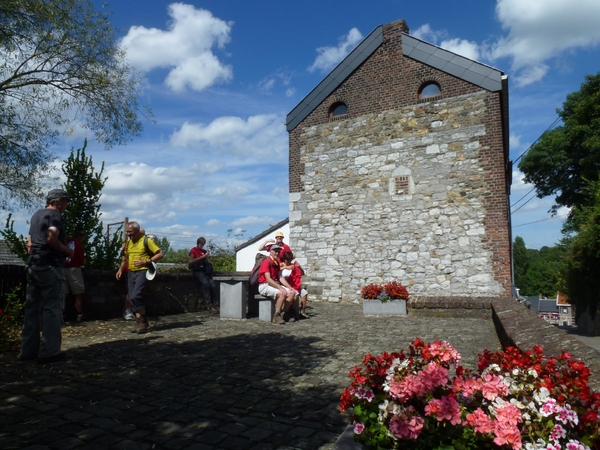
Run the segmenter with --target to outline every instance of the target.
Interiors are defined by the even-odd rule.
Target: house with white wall
[[[270,238],[274,240],[276,232],[281,231],[284,235],[284,242],[292,247],[289,240],[290,233],[289,222],[289,218],[286,218],[263,232],[244,243],[238,246],[234,249],[236,254],[236,271],[251,271],[254,266],[256,254],[261,253],[265,255],[269,253],[265,251],[259,252],[258,249],[261,243]]]

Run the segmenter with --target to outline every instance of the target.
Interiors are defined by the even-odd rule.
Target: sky
[[[401,0],[379,0],[372,2],[353,0],[256,1],[211,0],[174,3],[160,0],[95,1],[97,7],[110,12],[121,46],[126,50],[129,63],[145,75],[139,99],[153,109],[154,122],[144,121],[144,132],[125,146],[104,150],[86,130],[76,128],[53,150],[62,161],[88,137],[88,152],[97,168],[104,162],[104,175],[108,177],[100,203],[104,224],[136,219],[148,232],[170,240],[172,248],[192,248],[199,236],[230,249],[288,217],[288,136],[285,126],[286,115],[366,36],[379,25],[402,19],[408,23],[411,35],[503,71],[509,78],[510,156],[515,163],[511,193],[513,236],[522,236],[528,249],[555,245],[561,237],[560,230],[567,210],[561,208],[554,218],[549,212],[554,198],[538,199],[517,168],[518,159],[557,118],[556,109],[561,107],[568,93],[578,90],[587,74],[600,73],[600,0],[473,0],[416,2]],[[22,211],[13,214],[16,230],[26,234],[30,212]]]

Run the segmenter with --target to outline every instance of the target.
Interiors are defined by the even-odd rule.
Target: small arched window
[[[335,102],[330,108],[329,113],[329,117],[331,118],[347,114],[347,107],[345,103],[341,102]]]
[[[419,99],[423,99],[427,98],[441,95],[441,91],[439,86],[437,83],[433,82],[429,82],[425,84],[424,84],[420,90],[419,97]]]

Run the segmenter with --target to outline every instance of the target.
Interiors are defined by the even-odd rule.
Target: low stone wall
[[[563,350],[567,350],[575,359],[585,362],[591,371],[590,386],[595,390],[600,390],[600,352],[583,343],[579,340],[540,318],[537,314],[511,298],[498,298],[492,300],[491,305],[496,330],[501,343],[504,347],[515,346],[522,350],[532,349],[536,345],[543,346],[545,356],[558,356]]]
[[[201,289],[191,272],[171,273],[161,272],[159,266],[159,271],[154,280],[148,282],[145,293],[147,300],[147,312],[149,316],[176,314],[180,313],[197,311],[204,306]],[[126,283],[115,279],[115,272],[86,270],[84,274],[86,289],[84,296],[84,315],[90,319],[100,319],[104,320],[120,317],[123,313],[126,291]],[[234,273],[215,273],[214,278],[217,285],[217,296],[219,292],[219,281],[228,281],[233,279],[248,280],[249,272],[236,272]]]

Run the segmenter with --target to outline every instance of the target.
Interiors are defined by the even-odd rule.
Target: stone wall
[[[329,301],[352,301],[358,298],[361,287],[369,283],[395,279],[405,284],[413,295],[495,296],[509,292],[510,278],[499,278],[494,270],[494,249],[489,243],[488,226],[491,222],[486,200],[493,194],[482,141],[488,131],[481,119],[488,113],[486,91],[446,99],[314,126],[305,129],[302,138],[301,159],[305,168],[303,192],[290,193],[290,225],[293,248],[307,272],[306,280],[312,294]],[[397,192],[397,178],[405,182],[404,190]]]

